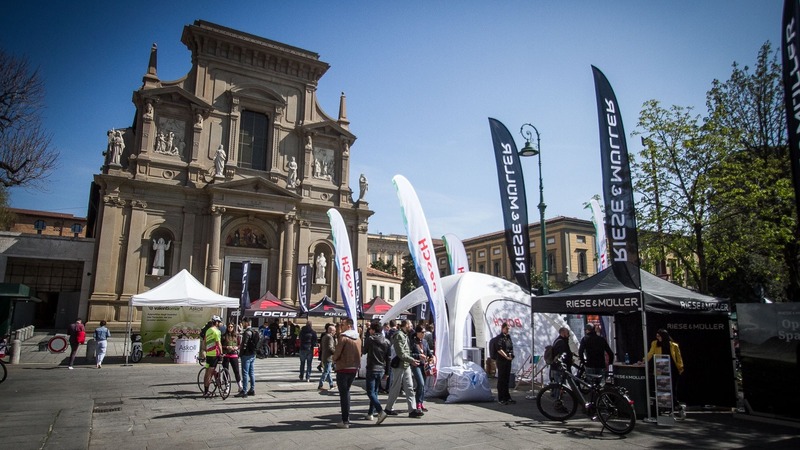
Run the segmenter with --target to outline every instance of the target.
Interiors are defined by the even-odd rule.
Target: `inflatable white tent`
[[[484,324],[475,328],[477,346],[486,348],[489,340],[498,333],[503,322],[509,323],[516,356],[512,369],[517,371],[531,354],[534,332],[535,336],[534,355],[543,355],[545,345],[550,345],[557,336],[559,327],[568,326],[560,314],[535,314],[534,330],[531,330],[531,296],[515,284],[500,278],[476,272],[468,272],[446,276],[441,279],[449,317],[451,345],[453,361],[442,362],[444,366],[463,363],[463,351],[465,347],[465,329],[471,316],[474,324]],[[387,312],[381,323],[385,323],[397,317],[401,312],[428,301],[424,289],[418,288],[401,299]],[[577,343],[573,335],[573,344]]]

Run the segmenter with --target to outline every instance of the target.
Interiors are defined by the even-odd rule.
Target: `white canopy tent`
[[[476,272],[468,272],[442,277],[442,286],[448,310],[453,361],[445,362],[444,366],[463,363],[464,336],[470,313],[475,323],[484,323],[483,327],[476,327],[476,339],[484,348],[491,337],[499,331],[502,322],[519,323],[515,334],[516,365],[522,365],[531,354],[531,345],[535,343],[534,354],[542,355],[546,346],[553,342],[558,335],[558,328],[568,326],[562,315],[554,314],[535,313],[535,327],[531,331],[531,296],[515,284],[500,278]],[[418,288],[401,299],[387,312],[382,320],[383,324],[396,317],[402,312],[428,300],[424,289]],[[572,336],[573,346],[578,343]]]
[[[125,345],[126,364],[129,352],[128,347],[130,339],[132,325],[133,307],[140,306],[174,306],[207,307],[239,308],[239,299],[218,294],[207,288],[195,278],[185,269],[184,269],[160,285],[146,292],[132,296],[130,300],[127,329],[128,338]]]

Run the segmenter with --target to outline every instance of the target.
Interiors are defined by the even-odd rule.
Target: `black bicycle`
[[[624,388],[610,384],[602,384],[602,380],[606,375],[591,375],[585,374],[582,378],[573,374],[566,363],[562,358],[559,363],[562,382],[558,384],[554,382],[544,387],[537,395],[537,406],[540,412],[550,420],[565,421],[575,415],[579,404],[583,405],[585,413],[591,418],[598,418],[605,428],[617,435],[624,435],[633,430],[636,418],[632,401]]]
[[[217,360],[209,388],[209,396],[215,396],[218,392],[223,401],[229,397],[231,390],[231,386],[230,375],[228,371],[221,362],[222,358],[220,356]],[[206,358],[199,358],[198,361],[203,365],[197,375],[197,383],[201,393],[205,393],[204,379],[207,369],[204,363]]]

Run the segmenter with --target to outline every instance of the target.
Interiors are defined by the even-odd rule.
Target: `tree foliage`
[[[397,268],[391,261],[385,260],[379,258],[371,263],[370,267],[392,275],[397,275]]]
[[[666,108],[654,100],[646,102],[641,112],[636,134],[643,135],[644,150],[633,160],[635,187],[642,199],[637,203],[640,240],[645,258],[663,259],[668,255],[679,260],[690,282],[702,291],[742,301],[753,300],[763,295],[776,300],[798,299],[798,241],[800,237],[794,205],[785,129],[786,128],[780,65],[768,42],[760,48],[754,69],[733,62],[731,77],[725,81],[714,80],[707,94],[707,115],[703,117],[693,113],[691,108],[676,106]]]
[[[421,285],[417,275],[416,269],[414,265],[412,257],[409,254],[403,257],[402,267],[403,279],[401,285],[401,297],[405,296],[417,288]]]
[[[44,131],[41,124],[41,113],[44,101],[44,87],[37,71],[31,70],[26,60],[13,57],[0,49],[0,185],[7,187],[33,185],[45,179],[55,168],[59,152],[51,146],[51,136]]]

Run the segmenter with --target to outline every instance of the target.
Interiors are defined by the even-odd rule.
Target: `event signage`
[[[454,274],[469,272],[469,263],[465,249],[462,241],[456,236],[453,234],[449,233],[442,236],[444,242],[448,257],[451,273]]]
[[[788,132],[788,138],[790,158],[798,217],[800,219],[800,5],[798,0],[784,0],[783,21],[783,26],[781,35],[784,94]]]
[[[162,356],[174,352],[176,341],[180,337],[198,338],[201,329],[211,315],[218,312],[218,308],[167,306],[142,306],[141,334],[143,351],[147,355]]]
[[[298,303],[303,314],[307,313],[310,301],[310,264],[297,264],[298,282]]]
[[[298,313],[295,311],[253,311],[253,317],[264,317],[285,318],[294,318],[298,316]]]
[[[249,294],[249,287],[248,283],[250,267],[250,261],[244,261],[242,264],[242,290],[240,300],[240,309],[246,309],[250,308],[251,304]],[[238,312],[234,315],[238,316]]]
[[[442,287],[430,232],[425,216],[414,188],[406,178],[401,175],[395,175],[392,180],[400,203],[408,238],[409,250],[413,260],[417,274],[428,299],[437,335],[435,342],[436,366],[437,370],[451,365],[453,361],[452,350],[450,346],[449,327],[444,295]]]
[[[362,273],[361,269],[357,269],[354,273],[355,294],[356,306],[356,312],[359,319],[363,319],[363,295],[361,287],[361,279]]]
[[[329,218],[334,243],[336,266],[337,264],[339,283],[344,305],[347,312],[348,317],[354,320],[358,317],[356,307],[355,282],[353,273],[354,269],[352,262],[352,253],[348,233],[341,215],[336,209],[330,208],[327,213]]]
[[[610,261],[622,282],[627,285],[626,281],[632,282],[633,288],[640,289],[638,238],[630,167],[625,134],[620,109],[612,87],[603,73],[597,68],[592,66],[596,91],[597,109],[598,113],[606,234],[608,240]],[[636,270],[628,270],[633,266]],[[633,265],[623,264],[627,262]]]
[[[605,223],[603,214],[599,202],[594,198],[592,198],[587,206],[591,208],[592,212],[592,219],[596,232],[597,271],[598,273],[605,269],[609,266],[607,240],[605,230]]]
[[[531,288],[530,265],[530,241],[526,194],[523,175],[520,160],[515,143],[511,135],[503,124],[495,119],[489,118],[490,127],[495,155],[505,229],[505,241],[512,268],[513,274],[517,284],[530,294]]]

